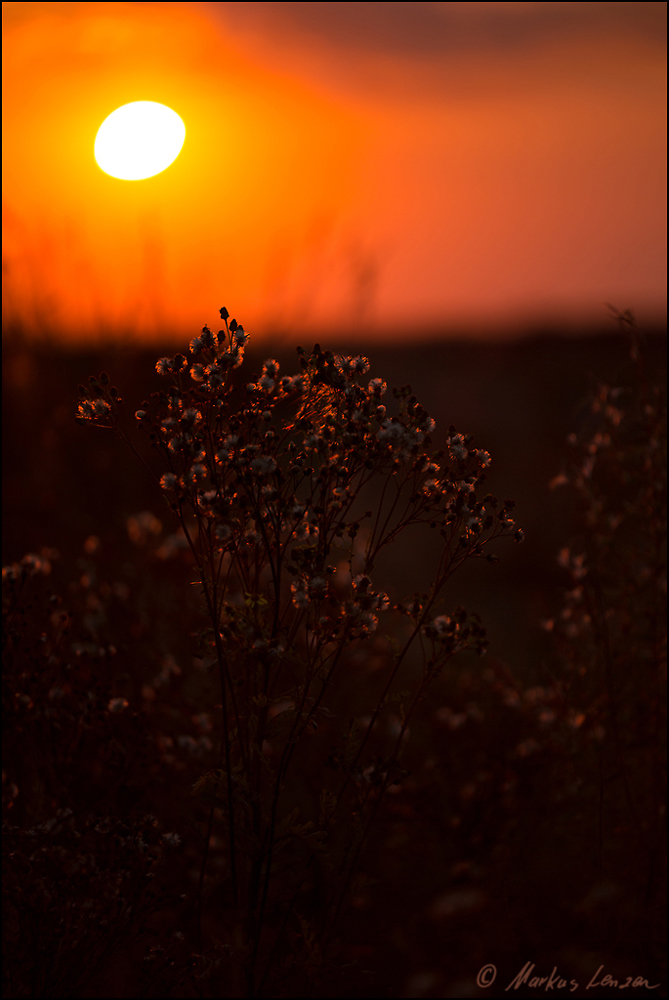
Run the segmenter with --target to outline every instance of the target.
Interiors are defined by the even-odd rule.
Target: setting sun
[[[185,137],[185,125],[177,113],[163,104],[149,101],[137,101],[119,107],[104,120],[97,133],[94,150],[95,159],[102,170],[113,177],[125,180],[141,180],[155,175],[166,169],[177,157],[183,145]]]

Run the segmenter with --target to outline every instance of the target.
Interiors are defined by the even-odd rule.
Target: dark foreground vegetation
[[[664,338],[640,336],[627,316],[615,336],[570,341],[546,338],[505,345],[450,345],[374,351],[370,373],[357,345],[349,362],[320,351],[280,359],[280,369],[253,355],[225,316],[226,342],[201,340],[187,357],[165,359],[159,375],[152,352],[71,354],[8,335],[5,346],[4,674],[3,678],[4,994],[9,997],[460,997],[518,995],[666,996],[666,364]],[[122,391],[124,425],[138,456],[114,433],[116,393],[105,379],[88,382],[104,368]]]

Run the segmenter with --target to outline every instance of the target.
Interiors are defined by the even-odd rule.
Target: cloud
[[[612,89],[638,86],[640,77],[662,74],[665,65],[666,3],[551,2],[487,3],[376,2],[194,3],[215,25],[226,49],[251,52],[259,64],[287,76],[309,82],[311,87],[367,104],[429,103],[442,98],[469,101],[539,90],[545,93],[566,87],[599,85]]]
[[[203,4],[231,28],[275,35],[302,35],[343,50],[395,55],[431,57],[447,53],[486,50],[513,50],[555,40],[557,36],[592,36],[623,32],[662,43],[666,27],[666,4],[649,2],[424,2],[380,2],[215,2]]]

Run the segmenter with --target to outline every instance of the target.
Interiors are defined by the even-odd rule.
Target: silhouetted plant
[[[163,473],[155,477],[191,551],[209,624],[197,636],[204,665],[218,671],[221,701],[215,707],[220,745],[219,760],[196,781],[194,793],[209,807],[198,892],[199,953],[206,954],[202,922],[212,837],[222,842],[226,861],[217,888],[216,923],[224,938],[219,988],[232,996],[257,996],[291,982],[308,991],[322,970],[328,943],[381,799],[401,775],[400,755],[416,708],[450,659],[463,649],[485,652],[485,632],[477,617],[459,608],[445,615],[441,603],[446,585],[467,559],[496,557],[485,550],[499,536],[523,537],[509,515],[514,503],[479,494],[491,457],[450,426],[445,451],[429,451],[434,423],[407,385],[393,392],[394,404],[386,404],[386,382],[367,378],[369,360],[298,348],[299,371],[282,377],[277,360],[267,360],[259,377],[238,389],[232,375],[242,362],[249,334],[222,308],[223,329],[215,334],[206,327],[190,344],[190,354],[160,359],[155,368],[171,382],[136,411],[136,420],[160,458]],[[402,532],[412,527],[431,531],[438,554],[436,573],[423,592],[392,600],[376,582],[384,556]],[[135,449],[120,419],[118,392],[105,374],[80,387],[79,422],[115,431]],[[387,633],[373,681],[361,682],[355,663],[380,652],[373,642],[382,621]]]
[[[588,397],[580,431],[569,435],[570,461],[550,486],[571,488],[579,500],[577,532],[557,558],[569,578],[561,610],[542,624],[553,638],[557,664],[555,700],[571,734],[572,778],[581,803],[587,802],[596,832],[597,877],[593,879],[595,892],[643,893],[646,905],[643,921],[633,918],[648,947],[650,961],[656,962],[664,947],[661,927],[667,923],[662,888],[666,875],[666,516],[667,494],[666,459],[666,391],[646,370],[642,338],[631,313],[613,310],[628,344],[632,366],[628,383],[615,386],[600,383]],[[622,856],[635,858],[633,879],[641,878],[641,885],[620,885]]]
[[[164,848],[157,819],[131,807],[118,816],[118,797],[138,780],[146,785],[151,779],[151,763],[142,745],[144,735],[138,715],[126,716],[127,700],[114,694],[109,665],[117,652],[99,629],[102,605],[87,578],[74,593],[70,587],[68,604],[48,585],[57,552],[48,549],[3,569],[3,784],[3,899],[4,921],[3,996],[76,996],[118,950],[127,946],[137,932],[137,922],[154,910],[157,896],[151,885]]]

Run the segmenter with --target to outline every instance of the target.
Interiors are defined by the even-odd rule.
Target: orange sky
[[[662,3],[59,3],[3,3],[4,318],[75,339],[129,334],[158,341],[214,322],[223,303],[256,335],[277,334],[292,342],[294,331],[364,329],[368,338],[408,324],[414,336],[441,329],[503,334],[538,323],[605,323],[607,300],[651,323],[665,316],[665,62]],[[106,176],[94,163],[93,145],[97,128],[112,109],[133,100],[156,100],[177,110],[187,126],[186,143],[174,164],[155,178],[130,183]]]

